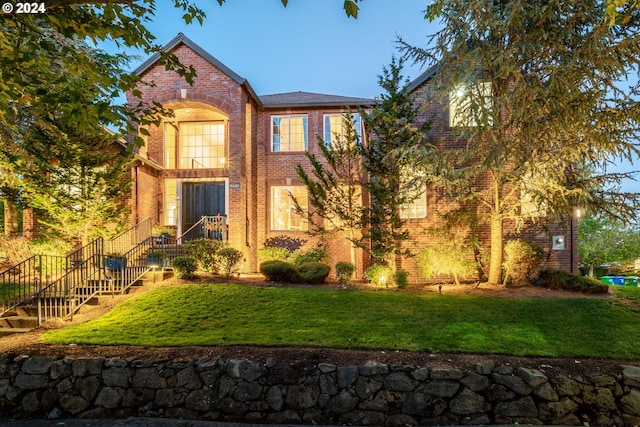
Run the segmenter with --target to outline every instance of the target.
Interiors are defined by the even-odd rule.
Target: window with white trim
[[[297,214],[295,210],[295,206],[291,196],[295,197],[299,205],[304,208],[308,206],[308,196],[306,186],[271,186],[271,230],[278,231],[303,231],[307,230],[307,222],[305,218]]]
[[[225,148],[226,134],[224,121],[202,121],[198,122],[179,122],[177,128],[171,123],[165,123],[165,142],[164,165],[167,169],[209,169],[225,167]]]
[[[343,113],[338,114],[324,114],[324,142],[329,148],[336,139],[342,140],[345,138],[347,114]],[[354,130],[358,136],[359,140],[362,140],[362,126],[360,114],[351,114],[353,121]]]
[[[164,200],[164,210],[163,214],[164,218],[164,225],[172,226],[177,224],[177,179],[165,179]]]
[[[480,122],[484,122],[485,114],[489,125],[493,124],[491,114],[493,106],[492,95],[492,86],[491,82],[480,82],[473,86],[460,85],[450,93],[449,102],[449,107],[450,127],[474,127],[478,126],[477,118],[480,118]]]
[[[284,115],[282,116],[272,116],[271,120],[272,125],[271,152],[285,152],[306,151],[308,147],[308,120],[306,115]]]
[[[406,197],[409,201],[404,203],[400,206],[400,219],[419,219],[427,217],[427,193],[424,187],[420,188],[406,189],[407,194]]]

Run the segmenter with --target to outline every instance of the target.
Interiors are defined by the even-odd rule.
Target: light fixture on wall
[[[564,236],[553,236],[552,239],[552,249],[555,250],[564,250],[565,248],[565,240]]]

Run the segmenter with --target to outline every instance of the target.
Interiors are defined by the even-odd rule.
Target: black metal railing
[[[217,215],[215,216],[202,216],[200,220],[195,223],[180,236],[176,239],[179,245],[195,239],[203,238],[226,241],[228,240],[228,230],[227,217],[222,215]]]
[[[105,243],[105,250],[107,254],[122,254],[149,238],[152,234],[152,229],[153,223],[152,219],[149,217],[144,219],[128,229],[120,233],[106,242]]]

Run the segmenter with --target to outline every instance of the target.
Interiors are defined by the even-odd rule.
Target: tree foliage
[[[580,263],[589,269],[589,276],[593,276],[594,268],[604,264],[629,262],[640,258],[640,226],[636,223],[625,223],[621,221],[597,215],[587,215],[579,221],[578,235],[579,241],[578,251]]]
[[[402,242],[408,239],[410,233],[404,228],[405,222],[400,216],[402,204],[412,202],[420,194],[414,186],[416,181],[410,172],[410,159],[396,154],[402,149],[417,145],[425,145],[425,133],[428,128],[428,122],[416,128],[418,108],[412,95],[402,89],[406,82],[402,77],[403,61],[394,58],[389,67],[384,68],[378,82],[384,91],[380,96],[380,100],[369,110],[360,112],[365,128],[366,137],[361,141],[354,128],[352,116],[347,113],[343,135],[336,135],[330,143],[318,139],[321,156],[306,153],[312,168],[310,174],[299,164],[296,169],[299,177],[307,188],[312,211],[307,214],[312,232],[325,233],[327,229],[348,231],[350,240],[357,246],[368,250],[377,263],[386,264],[393,262],[393,256],[407,255],[408,251],[402,248]],[[369,204],[363,204],[362,194],[369,196]],[[304,209],[297,205],[297,212],[303,215]]]
[[[475,212],[480,222],[489,225],[491,232],[489,283],[501,283],[504,221],[511,220],[517,225],[527,220],[568,217],[576,204],[619,217],[632,217],[635,213],[637,194],[620,194],[616,186],[624,175],[597,173],[621,158],[631,160],[639,154],[636,146],[640,108],[637,101],[638,87],[636,81],[626,79],[637,74],[640,63],[640,10],[633,11],[624,25],[608,26],[603,1],[595,0],[480,0],[435,0],[427,9],[427,17],[439,16],[443,23],[443,29],[433,35],[427,48],[415,47],[399,41],[406,57],[429,66],[438,66],[438,71],[428,85],[427,96],[430,101],[447,103],[452,97],[460,97],[459,109],[467,124],[456,128],[460,141],[458,149],[446,154],[431,150],[424,153],[414,149],[412,155],[429,173],[433,173],[433,164],[445,165],[437,172],[450,196],[465,206],[480,206]],[[521,209],[524,194],[538,209]]]

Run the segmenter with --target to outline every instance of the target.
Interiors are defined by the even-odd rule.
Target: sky
[[[427,0],[368,0],[361,2],[358,19],[348,18],[343,9],[343,0],[289,0],[287,8],[283,7],[280,0],[228,0],[221,6],[214,0],[195,0],[196,4],[206,12],[207,16],[201,27],[197,22],[187,26],[181,18],[182,12],[169,6],[169,1],[161,1],[157,4],[167,8],[157,10],[153,21],[147,26],[160,45],[164,45],[181,32],[249,82],[258,95],[297,91],[303,91],[348,96],[373,98],[383,91],[378,85],[378,77],[390,62],[393,55],[400,56],[397,46],[398,35],[410,44],[423,47],[427,45],[429,36],[436,32],[440,26],[440,22],[430,22],[423,17]],[[407,63],[403,75],[412,80],[425,70],[421,66]],[[640,182],[628,181],[623,184],[623,191],[640,192]],[[615,169],[621,171],[637,170],[640,162],[636,161],[634,166],[622,161]],[[141,54],[140,59],[131,63],[132,70],[147,57]]]

